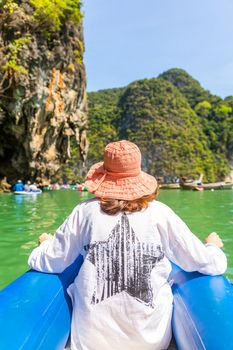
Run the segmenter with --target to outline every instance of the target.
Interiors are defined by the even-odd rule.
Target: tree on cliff
[[[73,137],[78,146],[80,153],[80,163],[86,156],[87,147],[86,138],[86,123],[87,119],[86,100],[86,79],[83,55],[84,50],[81,5],[80,0],[24,0],[20,1],[2,0],[0,4],[0,141],[0,173],[6,173],[12,177],[18,176],[49,177],[57,172],[62,163],[66,162],[71,156],[70,143]]]

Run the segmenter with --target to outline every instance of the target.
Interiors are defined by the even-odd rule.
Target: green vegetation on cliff
[[[9,69],[13,72],[23,75],[28,74],[28,70],[23,65],[23,60],[20,59],[20,54],[29,45],[32,38],[31,33],[37,33],[38,37],[42,32],[42,34],[48,42],[58,38],[58,34],[67,23],[68,21],[72,27],[72,25],[79,26],[83,16],[81,10],[82,3],[81,0],[30,0],[26,1],[8,0],[0,0],[0,22],[8,24],[8,31],[2,30],[3,36],[5,40],[4,47],[0,48],[6,57],[4,59],[0,57],[0,71],[8,71]],[[80,64],[82,64],[82,58],[84,49],[82,40],[77,38],[77,46],[73,53],[76,61]],[[30,27],[25,27],[23,31],[19,30],[23,22],[30,22]],[[16,18],[15,24],[11,24],[12,18]],[[19,22],[17,26],[17,21]]]
[[[30,0],[30,4],[34,7],[35,11],[34,13],[34,17],[38,22],[41,27],[46,26],[48,30],[56,31],[61,29],[61,27],[65,20],[71,20],[75,24],[79,24],[82,18],[82,14],[80,10],[81,4],[81,0],[52,0],[54,1],[48,0]]]
[[[207,99],[211,96],[209,92],[204,89],[197,80],[193,79],[187,72],[181,69],[173,68],[159,75],[159,77],[170,82],[171,83],[176,87],[188,101],[191,107],[193,108],[199,102]]]
[[[213,157],[207,145],[207,140],[203,132],[199,126],[199,119],[190,107],[186,100],[180,93],[174,85],[162,79],[151,79],[136,82],[130,85],[121,99],[123,110],[120,132],[121,138],[126,138],[131,140],[138,144],[143,153],[143,165],[146,170],[154,174],[161,175],[184,175],[188,174],[196,176],[201,173],[205,173],[208,179],[214,180],[215,167]]]
[[[89,103],[89,115],[90,115],[88,131],[88,137],[90,145],[89,148],[88,157],[89,163],[96,161],[102,161],[102,156],[103,150],[106,144],[115,140],[118,139],[118,126],[120,122],[121,115],[120,110],[120,106],[118,106],[118,102],[120,97],[125,90],[120,88],[118,89],[101,90],[96,93],[88,93]]]
[[[82,3],[81,0],[29,0],[28,3],[33,9],[32,18],[39,26],[41,30],[46,31],[52,31],[54,32],[60,30],[65,21],[69,20],[75,24],[80,24],[82,17],[81,7]],[[19,0],[0,0],[0,8],[6,13],[12,14],[16,11],[27,12],[27,3]]]
[[[179,175],[196,177],[203,172],[205,181],[213,181],[224,178],[229,172],[228,161],[233,158],[233,97],[223,100],[207,91],[185,71],[178,69],[172,69],[155,78],[137,81],[130,84],[125,88],[104,90],[88,93],[89,107],[89,132],[88,136],[90,141],[89,161],[93,162],[102,159],[102,151],[107,142],[124,138],[131,140],[139,145],[143,154],[143,168],[147,171],[158,176],[165,175]]]

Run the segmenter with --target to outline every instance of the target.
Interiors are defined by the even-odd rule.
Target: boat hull
[[[15,191],[13,192],[15,196],[16,195],[37,195],[42,193],[42,190],[39,190],[35,191]]]
[[[233,189],[233,183],[229,183],[219,182],[217,183],[211,183],[203,184],[204,191],[205,190],[222,190]]]
[[[199,191],[203,191],[203,189],[204,189],[202,185],[188,184],[180,184],[180,188],[184,190],[190,190]]]
[[[162,189],[180,189],[180,184],[176,183],[172,183],[170,184],[161,184],[160,187]]]

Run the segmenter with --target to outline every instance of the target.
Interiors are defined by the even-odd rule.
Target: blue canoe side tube
[[[233,349],[233,285],[223,276],[207,276],[196,272],[190,273],[185,272],[173,264],[172,276],[173,282],[172,288],[174,297],[174,306],[172,323],[173,331],[177,344],[179,350],[226,350]]]
[[[77,260],[61,274],[49,274],[37,272],[32,270],[25,273],[0,292],[0,349],[9,350],[63,350],[69,336],[71,319],[71,302],[66,290],[69,285],[76,277],[83,261],[82,256],[79,256]]]
[[[5,350],[63,350],[67,341],[70,332],[71,310],[70,300],[66,292],[68,285],[72,283],[78,272],[82,263],[81,255],[74,263],[61,274],[48,274],[32,271],[24,274],[0,292],[0,348]],[[174,335],[179,350],[226,350],[233,349],[233,328],[232,324],[233,314],[233,288],[229,281],[223,276],[214,277],[202,275],[198,273],[187,273],[174,265],[171,275],[173,281],[174,307],[172,323]]]

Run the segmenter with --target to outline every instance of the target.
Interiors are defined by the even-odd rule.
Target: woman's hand
[[[223,243],[221,239],[216,232],[214,232],[210,233],[207,237],[206,236],[205,243],[207,243],[213,244],[220,248],[224,247],[223,246]]]
[[[52,239],[53,236],[50,234],[44,233],[40,235],[38,241],[39,246],[43,241]]]

